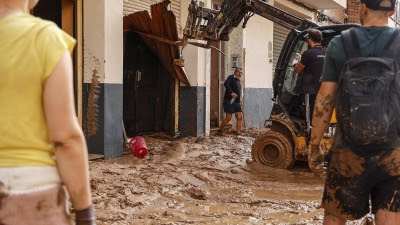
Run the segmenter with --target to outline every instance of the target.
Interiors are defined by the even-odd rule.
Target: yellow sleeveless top
[[[49,142],[44,112],[42,106],[43,85],[46,78],[51,75],[66,49],[72,52],[75,42],[73,38],[58,28],[56,24],[41,19],[28,14],[13,14],[0,19],[0,167],[43,166],[52,166],[56,165],[52,144]]]

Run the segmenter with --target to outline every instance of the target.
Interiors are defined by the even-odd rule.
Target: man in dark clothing
[[[346,221],[358,219],[370,212],[370,205],[375,218],[376,225],[396,225],[400,223],[400,137],[391,138],[391,146],[382,147],[374,146],[358,146],[348,142],[348,138],[343,135],[345,130],[340,126],[337,126],[331,149],[329,149],[327,174],[322,202],[322,206],[325,210],[324,225],[345,225]],[[338,90],[343,87],[343,83],[338,83],[341,78],[341,72],[344,68],[345,62],[354,58],[347,55],[345,50],[348,46],[344,46],[342,36],[336,36],[329,42],[323,72],[321,78],[321,86],[316,99],[309,151],[312,157],[308,159],[310,165],[321,165],[318,155],[321,151],[319,146],[334,109]],[[362,27],[354,28],[355,45],[362,57],[377,57],[382,53],[393,36],[395,29],[388,26],[389,17],[394,14],[396,0],[360,0],[360,20]],[[398,65],[400,61],[399,53],[391,60],[396,60]],[[371,78],[381,75],[371,71]],[[358,127],[363,124],[353,123],[351,127]],[[392,45],[399,42],[399,39],[391,41]],[[341,110],[342,105],[337,105],[336,111]],[[342,123],[342,119],[338,116],[338,125]],[[369,123],[369,121],[363,121],[360,123]],[[361,74],[365,76],[369,74]]]
[[[296,73],[301,74],[302,78],[302,91],[305,95],[306,110],[307,130],[309,132],[311,123],[315,100],[317,94],[320,86],[320,79],[323,67],[325,56],[325,52],[321,44],[322,39],[322,35],[321,31],[314,29],[309,28],[307,32],[307,41],[310,47],[310,48],[303,53],[301,57],[301,62],[293,64],[294,69]]]
[[[226,114],[226,116],[222,123],[221,122],[220,128],[217,132],[217,135],[222,135],[224,127],[228,124],[232,117],[232,115],[234,112],[237,120],[236,125],[236,134],[239,135],[241,134],[242,123],[243,117],[241,105],[240,101],[241,97],[241,86],[240,79],[243,74],[242,68],[236,68],[234,74],[229,76],[224,83],[225,91],[223,103],[224,111]]]

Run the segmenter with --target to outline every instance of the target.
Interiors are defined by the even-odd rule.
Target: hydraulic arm
[[[225,0],[221,5],[220,10],[216,10],[205,8],[198,6],[196,1],[192,0],[188,10],[189,12],[185,28],[184,29],[184,34],[185,38],[212,41],[216,41],[220,40],[227,41],[229,40],[229,36],[233,29],[239,25],[243,19],[243,29],[245,26],[250,17],[256,14],[290,29],[294,28],[302,23],[303,19],[290,14],[267,3],[261,0]]]

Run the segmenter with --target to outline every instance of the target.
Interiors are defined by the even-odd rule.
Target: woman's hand
[[[75,211],[75,219],[76,225],[96,225],[95,220],[94,212],[94,208],[92,204],[89,208],[83,210],[79,210]]]

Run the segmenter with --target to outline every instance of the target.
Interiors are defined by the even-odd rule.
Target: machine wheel
[[[279,132],[275,131],[269,131],[256,138],[252,146],[252,152],[251,152],[253,160],[257,162],[271,167],[278,168],[287,169],[292,167],[295,161],[294,156],[293,148],[290,141],[287,136]]]

